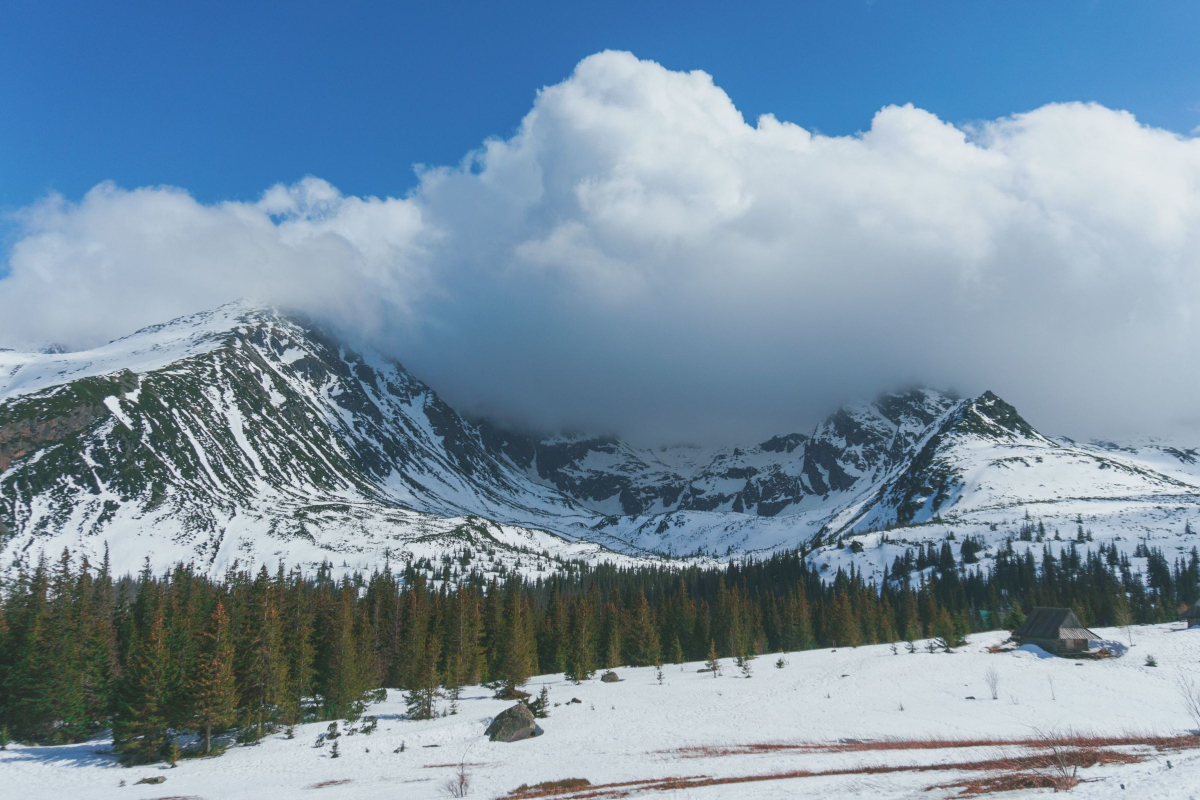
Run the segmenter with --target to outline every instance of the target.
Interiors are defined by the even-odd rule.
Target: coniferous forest
[[[114,577],[106,560],[98,566],[64,552],[57,563],[40,562],[3,587],[0,609],[0,736],[35,743],[78,741],[111,728],[115,749],[129,764],[179,757],[181,740],[193,755],[216,753],[226,741],[252,742],[272,731],[305,721],[358,718],[382,687],[403,689],[413,718],[456,712],[459,688],[485,682],[503,697],[515,697],[531,675],[559,672],[584,681],[601,669],[734,657],[742,660],[760,653],[930,639],[925,647],[950,649],[968,632],[1016,626],[1031,605],[1071,606],[1088,626],[1124,625],[1175,620],[1181,605],[1196,601],[1200,562],[1196,551],[1173,563],[1160,551],[1138,546],[1148,568],[1135,572],[1117,546],[1102,544],[1083,555],[1072,541],[1054,555],[1048,544],[1015,550],[1010,538],[984,571],[973,547],[960,546],[958,560],[949,541],[910,549],[891,566],[878,586],[855,571],[820,574],[798,552],[714,567],[591,567],[570,563],[543,577],[490,577],[424,561],[334,580],[327,564],[310,576],[295,570],[231,571],[215,581],[181,564],[165,574]]]

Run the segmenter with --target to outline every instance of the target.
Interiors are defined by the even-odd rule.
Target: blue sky
[[[397,195],[413,186],[412,164],[453,164],[488,136],[507,136],[530,107],[537,88],[563,80],[581,58],[605,48],[624,49],[675,70],[704,69],[750,120],[765,112],[822,132],[839,135],[867,128],[873,113],[885,104],[910,102],[954,123],[999,117],[1054,101],[1091,100],[1133,112],[1145,123],[1185,133],[1200,125],[1200,3],[1023,2],[985,3],[838,2],[728,3],[709,2],[501,3],[296,2],[60,3],[7,0],[0,11],[0,209],[12,210],[53,191],[75,199],[103,179],[128,187],[162,184],[183,186],[203,202],[257,197],[268,185],[314,173],[350,194]]]

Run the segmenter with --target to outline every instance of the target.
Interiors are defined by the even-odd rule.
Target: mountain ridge
[[[216,569],[234,559],[296,558],[311,563],[328,556],[367,565],[393,552],[444,554],[437,531],[501,531],[554,552],[592,559],[735,555],[801,547],[840,564],[842,541],[882,529],[990,531],[1018,506],[1052,515],[1077,504],[1104,527],[1112,509],[1124,508],[1109,526],[1171,525],[1195,512],[1200,494],[1200,465],[1193,449],[1173,445],[1109,446],[1045,437],[993,391],[967,399],[928,389],[910,389],[841,408],[807,432],[782,433],[746,447],[636,447],[616,436],[563,435],[539,437],[464,418],[397,361],[368,348],[352,348],[315,322],[243,301],[149,327],[93,350],[74,353],[0,353],[0,547],[7,561],[40,547],[68,545],[90,551],[114,539],[121,557],[196,558]],[[1155,509],[1165,503],[1180,507],[1164,516]]]

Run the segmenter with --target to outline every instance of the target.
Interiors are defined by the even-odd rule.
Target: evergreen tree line
[[[218,748],[214,734],[249,743],[282,726],[323,719],[356,719],[380,686],[404,689],[412,718],[432,717],[445,697],[453,714],[461,686],[487,683],[502,697],[524,697],[519,688],[534,674],[562,672],[580,682],[602,669],[733,657],[743,661],[761,653],[935,638],[948,647],[970,632],[1016,626],[1032,605],[1071,606],[1086,624],[1100,626],[1173,620],[1200,592],[1200,555],[1169,561],[1161,551],[1138,545],[1149,566],[1143,576],[1113,544],[1081,554],[1072,542],[1056,556],[1047,543],[1037,558],[1033,546],[1018,552],[1008,540],[985,571],[975,563],[977,547],[961,547],[957,562],[949,545],[898,557],[877,585],[852,568],[825,576],[797,552],[718,567],[592,567],[568,562],[560,572],[538,577],[468,575],[456,582],[431,580],[438,573],[412,565],[334,579],[328,564],[310,576],[295,570],[230,571],[215,581],[182,564],[159,576],[146,566],[137,577],[113,578],[106,556],[99,568],[64,551],[58,562],[20,571],[0,595],[0,723],[14,739],[36,742],[72,742],[111,727],[116,750],[135,763],[170,757],[179,734],[190,734],[191,749],[205,754]]]

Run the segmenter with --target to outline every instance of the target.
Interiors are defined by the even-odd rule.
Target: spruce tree
[[[653,615],[644,592],[640,590],[635,600],[632,614],[629,649],[631,666],[648,666],[657,663],[660,657],[660,643]]]
[[[206,755],[211,753],[211,742],[214,729],[219,732],[233,724],[236,718],[237,698],[233,667],[234,655],[233,639],[228,615],[222,602],[218,601],[204,634],[202,649],[194,683],[194,719],[203,736],[203,751]]]
[[[123,673],[113,731],[115,747],[129,763],[146,763],[164,758],[167,744],[167,722],[169,691],[167,676],[169,664],[164,632],[162,609],[156,604],[147,609],[147,617],[134,632]]]
[[[287,693],[288,671],[283,645],[283,635],[279,615],[268,595],[254,601],[243,641],[243,665],[239,677],[242,714],[253,727],[257,738],[261,738],[280,715]]]
[[[533,672],[534,666],[532,660],[534,645],[531,628],[529,624],[527,602],[518,586],[514,584],[508,588],[507,616],[506,627],[509,633],[504,646],[502,662],[500,666],[501,698],[510,699],[517,697],[519,687],[526,683]]]
[[[360,652],[360,645],[355,626],[354,588],[348,586],[343,588],[337,601],[328,624],[329,634],[323,645],[327,653],[323,660],[325,668],[319,675],[319,686],[327,719],[353,716],[360,710],[363,696],[368,688],[368,673]]]
[[[287,722],[294,724],[302,720],[304,699],[312,695],[314,690],[316,649],[313,642],[316,598],[308,594],[298,569],[289,576],[286,586],[284,604],[284,647],[288,673],[287,696],[285,702],[285,713]]]
[[[410,667],[410,681],[405,698],[410,718],[416,720],[432,719],[434,715],[436,699],[441,696],[437,669],[439,645],[437,638],[429,635],[424,641],[422,652],[414,655],[415,662]]]
[[[590,603],[579,602],[574,605],[571,614],[570,639],[565,677],[577,684],[592,677],[594,673],[591,634],[592,624]]]
[[[706,664],[706,668],[712,673],[714,678],[718,677],[721,671],[721,667],[718,654],[716,649],[715,640],[710,640]]]

